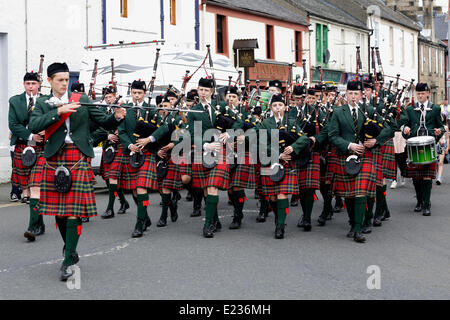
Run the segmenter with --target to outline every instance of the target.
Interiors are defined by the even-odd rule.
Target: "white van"
[[[239,75],[231,60],[225,56],[211,54],[214,68],[210,68],[209,61],[206,51],[189,50],[153,42],[95,46],[86,48],[80,72],[79,81],[85,84],[86,90],[89,91],[95,59],[98,59],[98,72],[95,87],[97,100],[101,99],[102,89],[112,82],[112,68],[111,59],[114,59],[115,80],[120,95],[126,100],[129,83],[141,79],[149,84],[152,77],[157,48],[160,48],[160,53],[155,84],[156,89],[153,94],[153,98],[160,94],[164,94],[168,85],[172,85],[176,90],[180,90],[187,70],[189,69],[191,78],[186,87],[187,91],[196,87],[200,78],[214,75],[218,87],[227,86],[229,82],[229,75],[235,83]],[[100,166],[102,152],[101,148],[95,148],[95,157],[92,161],[92,166],[96,175]]]

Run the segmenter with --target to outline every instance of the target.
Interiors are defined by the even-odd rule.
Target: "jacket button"
[[[52,120],[55,120],[55,117],[53,117]]]
[[[64,130],[65,133],[67,133],[67,130]]]

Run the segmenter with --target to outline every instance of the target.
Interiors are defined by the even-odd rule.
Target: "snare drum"
[[[414,164],[424,165],[433,163],[437,161],[436,144],[435,138],[430,136],[420,136],[411,138],[406,141],[406,145],[408,157],[408,162]]]
[[[260,94],[258,96],[258,92],[257,89],[253,89],[249,97],[249,105],[251,108],[257,105],[258,99],[263,111],[266,111],[270,104],[272,97],[275,94],[271,92],[266,90],[260,90]]]

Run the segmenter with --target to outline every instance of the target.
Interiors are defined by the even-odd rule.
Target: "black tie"
[[[357,117],[356,108],[353,108],[352,110],[352,114],[353,122],[356,129],[358,125],[358,119]]]
[[[27,110],[29,114],[33,111],[34,107],[34,100],[31,96],[29,99],[29,102]]]
[[[421,104],[421,111],[424,111],[424,106],[425,105]]]

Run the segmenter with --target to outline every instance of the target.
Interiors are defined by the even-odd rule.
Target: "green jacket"
[[[26,99],[26,95],[25,92],[21,94],[11,97],[9,101],[9,111],[8,115],[9,129],[11,130],[12,134],[10,145],[16,145],[19,139],[20,139],[22,143],[27,143],[28,139],[32,132],[27,126],[30,120],[27,109],[28,109],[28,103]]]
[[[350,143],[355,143],[359,136],[365,120],[363,113],[358,110],[358,124],[356,129],[354,125],[349,105],[347,104],[334,110],[331,122],[328,127],[329,140],[336,148],[338,154],[343,155],[350,154],[348,147]],[[384,128],[378,137],[376,138],[378,147],[379,146],[383,145],[390,135],[390,129]],[[372,117],[374,113],[374,108],[369,105],[368,104],[367,109],[368,116]]]
[[[401,120],[403,124],[411,129],[410,135],[406,135],[403,133],[404,138],[406,139],[417,136],[417,133],[420,126],[420,121],[421,113],[420,108],[418,103],[415,104],[417,105],[408,107],[403,114]],[[439,106],[432,104],[431,110],[426,112],[425,125],[428,130],[430,136],[435,136],[434,129],[438,128],[441,129],[441,135],[436,138],[438,142],[445,132],[445,131],[441,116],[441,109]]]
[[[90,134],[89,120],[91,119],[107,129],[115,129],[121,122],[116,120],[114,115],[108,116],[96,107],[92,106],[81,106],[75,113],[70,114],[70,136],[74,143],[85,156],[94,158],[93,145],[93,140]],[[31,116],[29,127],[33,133],[37,133],[47,129],[51,125],[61,120],[57,113],[57,108],[44,102],[53,96],[53,93],[48,96],[39,98],[36,103],[36,107]],[[67,128],[64,122],[45,143],[44,158],[49,158],[56,154],[64,143],[67,132]],[[79,102],[91,103],[87,95],[83,95]],[[73,93],[69,92],[69,99]]]
[[[128,109],[126,116],[124,120],[120,125],[118,129],[119,134],[119,138],[122,145],[126,154],[130,154],[129,145],[136,144],[136,136],[134,136],[135,129],[137,121],[137,109]],[[141,116],[145,118],[145,111],[149,110],[148,120],[152,121],[151,119],[155,118],[154,123],[155,125],[159,126],[161,121],[161,116],[156,112],[158,111],[155,108],[144,110],[141,111]],[[142,107],[147,107],[148,105],[145,101]],[[129,106],[133,106],[130,103]]]

